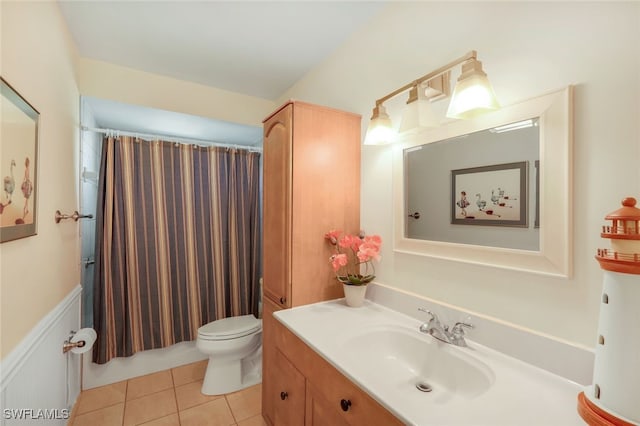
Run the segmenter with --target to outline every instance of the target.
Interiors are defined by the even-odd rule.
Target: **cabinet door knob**
[[[348,400],[342,399],[340,402],[341,407],[344,412],[348,411],[352,404],[350,400]]]
[[[281,401],[282,400],[283,400],[287,399],[288,395],[288,393],[284,391],[283,390],[280,394]]]
[[[286,298],[282,297],[281,296],[279,300],[281,304],[285,304],[286,300]]]

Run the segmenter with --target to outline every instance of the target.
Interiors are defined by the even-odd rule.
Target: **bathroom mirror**
[[[456,121],[408,138],[394,147],[394,251],[562,277],[571,276],[571,216],[572,86],[510,106],[472,120]],[[503,133],[503,126],[519,123],[522,129]]]
[[[404,150],[404,167],[407,222],[405,232],[406,238],[528,250],[539,250],[539,242],[537,182],[539,158],[539,117],[532,118],[436,142],[423,144]]]

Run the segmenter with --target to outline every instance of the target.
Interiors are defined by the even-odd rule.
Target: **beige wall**
[[[0,5],[1,23],[1,75],[40,112],[37,195],[38,199],[37,221],[38,235],[0,244],[0,357],[4,358],[40,320],[54,308],[80,281],[78,238],[78,225],[71,220],[57,225],[53,221],[56,209],[69,213],[77,208],[78,133],[79,95],[75,80],[73,66],[75,50],[55,2],[13,2],[1,1]],[[0,158],[3,163],[10,159]]]
[[[505,105],[536,96],[572,84],[576,84],[575,99],[574,279],[565,280],[397,253],[392,250],[391,180],[392,176],[391,147],[363,147],[362,166],[362,227],[369,232],[381,233],[385,242],[382,263],[376,268],[379,282],[587,346],[593,346],[595,341],[602,273],[593,257],[597,247],[607,247],[609,243],[598,238],[604,215],[618,207],[621,199],[629,194],[639,197],[640,93],[640,3],[474,2],[397,2],[391,4],[320,66],[315,69],[283,96],[343,108],[363,115],[363,134],[376,99],[474,49],[478,54],[501,102]]]
[[[83,95],[116,101],[227,121],[242,124],[260,126],[263,119],[277,106],[273,101],[240,94],[198,84],[140,71],[103,62],[83,58],[78,61],[77,73],[79,90]]]

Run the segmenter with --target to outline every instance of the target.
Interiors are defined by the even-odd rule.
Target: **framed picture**
[[[495,226],[527,227],[527,202],[528,162],[518,162],[455,170],[451,171],[451,220],[452,224]]]
[[[1,100],[0,175],[2,179],[2,187],[0,191],[0,242],[4,242],[35,235],[37,231],[37,217],[36,212],[38,133],[39,113],[14,89],[1,77]]]

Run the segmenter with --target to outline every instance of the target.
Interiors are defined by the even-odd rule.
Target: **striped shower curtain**
[[[93,353],[93,361],[102,364],[115,357],[129,356],[139,351],[164,347],[183,341],[195,340],[199,326],[217,319],[257,312],[260,258],[259,153],[218,147],[204,147],[160,141],[150,142],[122,136],[117,138],[109,136],[103,142],[99,187],[96,233],[96,263],[94,289],[94,324],[98,337]]]

